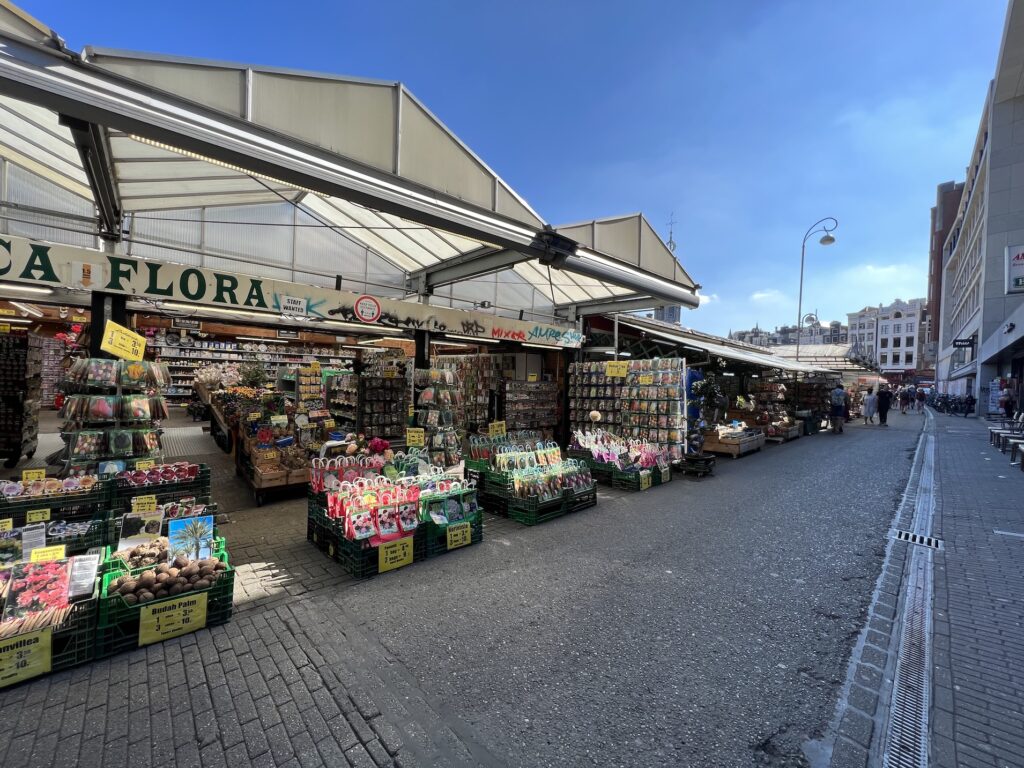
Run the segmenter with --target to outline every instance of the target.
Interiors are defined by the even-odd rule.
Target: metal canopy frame
[[[124,213],[288,201],[353,239],[406,273],[408,290],[427,296],[438,287],[510,269],[535,290],[550,295],[552,306],[571,311],[586,304],[639,300],[656,295],[661,302],[697,307],[696,285],[641,215],[588,222],[593,237],[573,238],[581,224],[555,230],[544,223],[527,204],[400,84],[90,48],[80,56],[66,49],[58,37],[36,21],[26,26],[24,14],[5,0],[0,0],[0,109],[13,118],[13,131],[0,126],[0,153],[79,195],[87,191],[98,208],[101,237],[118,240]],[[258,117],[274,106],[259,94],[283,83],[308,93],[338,96],[334,90],[371,89],[378,104],[393,100],[393,122],[380,125],[394,132],[393,157],[385,163],[332,151],[314,138],[277,125],[281,116]],[[194,68],[210,73],[209,81],[227,77],[224,93],[232,92],[237,77],[244,86],[238,108],[181,91],[205,87],[205,78],[181,76]],[[429,146],[450,154],[465,178],[446,178],[448,157],[435,158],[424,152],[423,135],[436,143]],[[622,247],[622,232],[635,227],[637,243]],[[438,185],[423,182],[437,165]],[[401,152],[405,134],[413,136],[411,148]],[[314,111],[318,99],[308,97],[304,104]],[[168,84],[168,67],[178,79]],[[608,248],[596,233],[607,233]],[[45,137],[45,146],[28,137]]]

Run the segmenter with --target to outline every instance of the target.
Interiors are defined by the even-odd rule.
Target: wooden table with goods
[[[750,433],[737,437],[720,437],[715,430],[704,435],[703,451],[712,453],[728,455],[734,458],[760,450],[765,444],[766,439],[763,433]]]

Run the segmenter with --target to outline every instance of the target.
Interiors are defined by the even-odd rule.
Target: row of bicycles
[[[976,401],[973,396],[963,396],[932,392],[925,402],[936,411],[940,413],[944,413],[948,415],[960,415],[967,416],[975,413]]]

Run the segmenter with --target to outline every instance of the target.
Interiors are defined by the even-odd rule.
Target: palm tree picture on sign
[[[206,559],[212,557],[214,538],[214,521],[211,515],[202,517],[182,518],[169,521],[168,526],[169,550],[169,560],[173,561],[176,556],[180,554],[191,560]]]

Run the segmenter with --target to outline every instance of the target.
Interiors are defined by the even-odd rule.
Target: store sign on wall
[[[201,330],[201,321],[193,318],[172,318],[172,328],[184,330]]]
[[[583,337],[577,329],[499,317],[487,314],[294,283],[106,253],[73,246],[45,244],[18,237],[0,238],[0,280],[32,284],[104,291],[157,301],[170,301],[265,312],[272,317],[281,313],[357,324],[368,323],[403,330],[424,330],[437,333],[449,332],[481,338],[540,343],[559,348],[579,348]]]
[[[1005,291],[1007,294],[1014,293],[1024,293],[1024,245],[1010,246],[1006,248],[1005,256],[1006,260],[1006,280]]]
[[[277,329],[277,338],[282,339],[296,339],[296,340],[300,338],[300,333],[298,330],[284,329]]]

